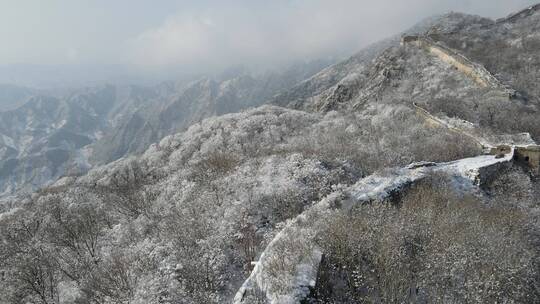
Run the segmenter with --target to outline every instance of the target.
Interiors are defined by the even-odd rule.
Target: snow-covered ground
[[[312,237],[316,234],[305,225],[313,218],[320,218],[333,207],[350,208],[357,204],[373,201],[380,201],[388,197],[393,193],[431,174],[442,172],[460,178],[461,183],[468,183],[466,188],[473,187],[478,180],[481,169],[512,161],[514,152],[514,147],[511,152],[500,158],[490,155],[485,155],[444,163],[418,163],[399,169],[383,171],[362,179],[355,184],[345,189],[338,189],[323,200],[317,203],[294,219],[288,222],[284,229],[275,236],[262,253],[251,274],[238,291],[234,299],[234,304],[250,303],[249,294],[264,294],[269,303],[278,304],[298,303],[309,294],[309,288],[315,286],[318,268],[321,258],[321,252],[315,245]],[[287,257],[293,261],[300,261],[296,266],[296,275],[290,276],[287,283],[291,284],[285,288],[274,286],[276,281],[272,274],[266,268],[270,267],[276,254],[280,254],[283,247],[279,244],[294,236],[298,243],[302,243],[304,248],[310,248],[311,252],[300,251],[286,252],[291,255],[298,254],[303,256]]]
[[[436,169],[438,171],[443,171],[452,174],[456,175],[460,175],[469,179],[475,182],[479,177],[480,169],[488,167],[499,163],[503,163],[508,162],[512,160],[514,155],[514,148],[513,146],[511,152],[506,154],[505,157],[497,158],[493,155],[483,155],[475,157],[462,159],[460,160],[444,163],[439,164]]]
[[[10,137],[6,135],[2,134],[0,134],[1,135],[2,143],[7,146],[11,148],[16,150],[17,148],[13,139]]]

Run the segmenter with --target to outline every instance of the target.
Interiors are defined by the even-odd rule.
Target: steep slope
[[[0,84],[0,112],[14,109],[22,105],[30,97],[35,94],[35,90],[28,88],[5,84]]]
[[[293,303],[300,303],[306,300],[317,283],[318,270],[323,253],[316,243],[315,238],[318,234],[317,229],[321,229],[328,220],[339,210],[350,211],[359,205],[384,202],[400,192],[404,192],[414,184],[433,175],[443,172],[452,178],[455,184],[464,192],[474,188],[474,183],[479,183],[481,178],[489,179],[489,175],[480,176],[480,172],[490,171],[490,168],[500,168],[511,163],[514,156],[513,150],[500,159],[494,156],[481,156],[459,160],[447,163],[436,164],[432,163],[416,164],[389,172],[375,174],[365,178],[347,188],[339,189],[287,223],[287,226],[282,229],[268,245],[260,256],[251,274],[239,290],[234,299],[234,303],[255,303],[259,301],[265,301],[282,304]],[[280,258],[284,259],[286,266],[281,264],[277,274],[275,262]],[[291,240],[297,243],[295,247],[290,247]],[[283,248],[291,248],[287,252]]]
[[[306,103],[311,103],[313,99],[318,99],[320,95],[326,91],[335,90],[338,85],[343,81],[358,78],[360,74],[367,73],[372,61],[376,59],[383,51],[399,45],[401,36],[406,35],[413,35],[423,33],[435,27],[443,29],[445,31],[453,31],[463,28],[478,27],[487,24],[494,23],[490,19],[458,13],[450,13],[444,15],[431,17],[420,22],[404,32],[367,47],[343,62],[338,63],[325,69],[319,73],[274,98],[273,103],[283,106],[289,106],[295,108],[310,108]]]
[[[182,130],[205,117],[238,111],[245,108],[258,105],[278,92],[311,75],[327,65],[327,61],[315,61],[295,65],[283,70],[254,75],[242,70],[227,72],[212,79],[206,78],[188,83],[163,83],[152,87],[134,86],[108,86],[84,89],[75,89],[59,94],[44,94],[34,96],[18,108],[0,113],[0,197],[22,191],[32,191],[54,181],[60,176],[83,173],[95,164],[107,163],[129,154],[145,152],[149,145],[168,135]]]
[[[5,212],[0,217],[0,234],[8,246],[1,248],[2,268],[8,275],[0,298],[31,301],[38,295],[31,291],[18,295],[16,290],[28,290],[24,280],[20,275],[26,267],[47,266],[42,261],[51,261],[50,281],[44,282],[48,297],[68,294],[81,301],[130,301],[144,303],[182,300],[191,303],[221,303],[230,301],[251,269],[251,263],[279,230],[283,222],[296,216],[313,202],[319,200],[343,185],[350,185],[372,170],[422,159],[435,160],[449,160],[479,153],[475,146],[468,145],[464,139],[437,129],[426,129],[422,121],[406,108],[394,112],[384,108],[369,114],[343,116],[337,113],[315,114],[275,107],[264,106],[245,112],[207,119],[190,127],[186,132],[166,137],[139,157],[124,158],[103,167],[98,167],[81,177],[67,177],[25,200],[15,200],[3,205]],[[19,224],[38,218],[46,219],[30,234],[19,234]],[[462,146],[443,146],[435,141],[441,138],[453,143],[463,142]],[[19,245],[27,249],[18,253],[12,245],[15,238],[20,238]],[[385,130],[380,134],[367,134],[362,130]],[[70,233],[71,227],[81,227],[75,235]],[[77,245],[92,240],[89,248]],[[57,265],[66,272],[59,274]]]
[[[304,111],[268,105],[194,122],[186,131],[168,136],[150,146],[142,155],[123,157],[80,176],[69,176],[27,197],[11,199],[0,206],[0,303],[10,303],[207,303],[297,303],[302,300],[317,302],[464,302],[493,303],[537,301],[539,231],[538,182],[521,159],[515,159],[518,149],[495,149],[495,155],[482,155],[476,131],[466,134],[447,127],[450,118],[483,134],[521,130],[521,125],[495,127],[492,108],[507,105],[520,109],[529,106],[526,99],[501,93],[501,87],[489,85],[433,47],[406,43],[372,51],[330,67],[275,98],[274,102]],[[144,103],[127,112],[107,106],[107,117],[119,132],[106,140],[106,144],[121,143],[102,153],[114,159],[126,153],[139,151],[156,137],[182,128],[200,118],[252,105],[244,101],[267,93],[256,77],[237,75],[223,79],[204,79],[176,89],[162,88],[173,95],[150,112]],[[452,13],[437,21],[440,32],[489,27],[494,21]],[[455,112],[443,112],[441,105],[454,105]],[[419,182],[429,179],[441,180],[417,188]]]
[[[104,166],[95,168],[82,177],[67,177],[24,200],[15,200],[3,205],[4,213],[0,213],[0,235],[5,246],[0,249],[1,269],[4,274],[0,296],[7,303],[34,300],[41,295],[29,287],[36,267],[43,270],[48,278],[38,286],[46,299],[60,298],[64,301],[83,301],[153,303],[161,302],[214,303],[230,302],[252,269],[251,264],[283,227],[294,227],[285,223],[328,195],[344,206],[352,202],[339,195],[347,189],[361,200],[365,199],[359,189],[369,186],[371,196],[383,188],[393,193],[395,183],[385,183],[386,180],[407,181],[408,177],[400,174],[406,171],[419,179],[425,170],[436,171],[439,167],[457,171],[459,176],[470,176],[469,169],[506,161],[513,157],[499,158],[488,156],[426,168],[430,163],[413,165],[401,170],[382,171],[371,177],[361,179],[374,170],[421,160],[447,161],[480,153],[469,140],[438,129],[430,129],[408,108],[382,108],[374,112],[346,116],[333,112],[323,115],[267,106],[248,111],[207,119],[192,126],[185,132],[170,136],[151,146],[142,156],[125,158]],[[281,252],[304,254],[310,247],[303,247],[299,234],[311,239],[310,217],[300,221],[304,228],[294,231],[296,247]],[[279,264],[273,274],[287,291],[290,272],[281,273]],[[288,265],[298,260],[286,258],[284,269],[293,269]],[[367,133],[362,130],[381,130],[381,133]],[[312,284],[301,277],[301,286]],[[318,217],[317,222],[332,218]],[[32,229],[22,229],[31,222]],[[440,141],[457,144],[443,145]]]
[[[538,103],[540,92],[535,80],[539,78],[540,55],[538,51],[540,44],[539,32],[540,28],[540,4],[539,4],[479,28],[464,28],[449,32],[430,31],[431,37],[436,40],[441,41],[458,50],[475,61],[479,62],[499,78],[520,91],[533,102]]]
[[[154,91],[136,87],[121,87],[105,86],[89,89],[80,89],[65,96],[39,95],[32,97],[20,107],[9,111],[0,112],[0,165],[2,169],[0,175],[0,194],[5,195],[11,194],[19,190],[31,191],[55,180],[64,174],[83,172],[89,168],[88,157],[90,151],[84,148],[98,139],[119,121],[122,116],[129,114],[156,95]]]
[[[540,140],[540,124],[538,120],[538,114],[540,102],[540,91],[536,81],[540,76],[540,54],[538,50],[540,46],[540,21],[540,6],[536,5],[522,11],[481,27],[460,29],[448,33],[444,32],[432,31],[429,36],[434,40],[445,44],[468,57],[472,60],[481,64],[507,86],[517,90],[524,99],[526,106],[517,109],[515,103],[508,103],[496,105],[488,102],[483,106],[486,112],[486,124],[490,124],[500,132],[506,130],[520,130],[529,132],[536,140]],[[450,113],[457,110],[442,105],[437,108],[443,112]]]
[[[460,49],[453,49],[442,41],[453,37],[457,40],[451,45],[459,45],[462,33],[465,37],[473,35],[467,33],[484,33],[493,27],[498,28],[503,27],[504,22],[497,22],[482,18],[453,13],[433,21],[424,35],[405,35],[400,46],[393,46],[380,53],[371,60],[362,63],[354,57],[325,70],[287,92],[276,97],[273,103],[311,111],[323,111],[346,109],[366,110],[380,103],[400,104],[411,106],[416,103],[434,114],[444,118],[461,120],[472,125],[481,132],[488,134],[512,134],[527,131],[537,140],[540,135],[540,125],[537,121],[539,110],[537,105],[531,101],[527,92],[516,92],[513,88],[514,82],[505,80],[505,76],[485,68],[480,61],[462,54]],[[514,35],[529,36],[535,33],[534,28],[523,25],[513,27]],[[479,51],[484,49],[483,41],[493,43],[499,39],[495,34],[486,34],[481,38],[476,39]],[[532,71],[521,70],[516,76],[525,79],[536,79],[536,69]],[[534,23],[536,14],[532,13],[519,18],[527,19],[523,24]],[[507,63],[514,62],[510,58],[500,63],[497,70],[507,69]],[[524,52],[524,56],[535,57],[529,53]],[[518,57],[517,64],[525,57]],[[463,42],[466,46],[468,37]]]
[[[260,105],[276,94],[288,88],[292,85],[311,76],[329,64],[329,61],[316,61],[296,64],[282,71],[271,71],[260,74],[254,74],[241,69],[239,71],[231,70],[213,78],[205,77],[181,87],[163,103],[159,105],[152,104],[141,108],[130,116],[124,119],[120,125],[112,130],[93,146],[93,160],[97,163],[106,163],[132,153],[142,153],[151,144],[166,136],[182,130],[206,117],[236,112],[243,109]]]
[[[154,303],[158,297],[172,301],[184,299],[198,303],[222,302],[234,292],[233,282],[240,282],[242,272],[250,253],[242,249],[241,229],[247,229],[246,233],[256,225],[261,228],[256,239],[261,238],[264,230],[270,231],[274,225],[329,190],[329,185],[348,179],[353,173],[342,166],[333,168],[298,154],[276,154],[270,152],[285,144],[285,139],[305,131],[321,118],[309,114],[278,109],[263,108],[249,113],[227,116],[193,126],[185,133],[167,137],[137,159],[123,159],[106,167],[98,168],[73,182],[63,179],[57,186],[45,191],[27,207],[16,204],[26,210],[52,211],[52,200],[59,199],[58,212],[72,203],[74,218],[63,213],[58,220],[80,220],[79,215],[85,214],[78,207],[105,211],[111,215],[111,229],[102,226],[102,214],[95,214],[97,238],[92,252],[81,248],[82,259],[67,268],[67,273],[78,273],[89,262],[100,260],[94,271],[67,283],[65,289],[54,289],[56,294],[70,290],[82,300],[102,300],[113,295],[113,299],[127,298],[147,303]],[[93,280],[109,269],[121,254],[129,266],[136,259],[143,257],[148,264],[132,275],[144,275],[145,279],[139,280],[120,269],[118,275],[128,275],[129,286],[118,285],[108,292],[107,281]],[[18,278],[3,286],[1,299],[14,299],[17,294],[10,291],[24,290],[22,285],[16,286]],[[2,238],[11,235],[11,220],[23,215],[16,212],[2,215]],[[137,236],[124,234],[130,226],[136,229],[158,225]],[[60,245],[59,249],[69,256],[77,249]],[[250,202],[262,208],[248,207],[237,201]],[[2,247],[3,266],[6,258],[8,247]],[[149,226],[151,219],[155,216],[162,219]],[[57,227],[52,216],[49,228]],[[25,298],[31,302],[35,294],[28,294]],[[211,266],[204,271],[200,271],[205,264]],[[197,244],[188,245],[193,237]],[[22,261],[24,256],[11,256]],[[142,255],[133,255],[135,248]],[[123,251],[127,241],[132,244]],[[153,240],[147,245],[144,239]],[[76,199],[81,194],[84,201]]]

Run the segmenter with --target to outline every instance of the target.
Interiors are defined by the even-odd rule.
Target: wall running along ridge
[[[461,134],[469,138],[479,145],[484,151],[492,155],[499,156],[510,153],[513,147],[515,147],[514,156],[514,160],[518,163],[528,166],[534,175],[540,175],[540,146],[535,144],[528,144],[514,142],[518,134],[506,139],[504,135],[499,137],[497,142],[488,139],[484,139],[479,136],[472,134],[465,130],[460,129],[453,126],[433,115],[415,103],[413,103],[416,113],[424,119],[431,126],[447,128],[450,131]],[[510,144],[501,144],[501,142],[507,142]],[[528,133],[524,133],[529,137]]]
[[[233,301],[234,304],[246,304],[263,302],[274,304],[286,304],[301,303],[310,295],[310,289],[316,285],[317,274],[322,255],[321,251],[315,244],[316,233],[313,229],[319,221],[324,220],[325,216],[331,216],[330,211],[334,209],[351,210],[355,205],[373,202],[380,202],[396,193],[403,191],[416,182],[432,174],[439,172],[444,172],[448,174],[464,187],[473,188],[482,184],[483,180],[487,179],[502,167],[510,164],[514,158],[515,148],[511,147],[510,151],[502,157],[497,157],[493,155],[484,155],[440,164],[425,162],[412,164],[404,168],[396,169],[389,173],[375,174],[360,180],[355,184],[342,190],[337,190],[324,199],[312,206],[294,219],[287,222],[286,226],[278,233],[261,254],[251,274],[239,289]],[[287,286],[276,286],[275,273],[269,270],[272,264],[272,260],[278,254],[286,254],[289,260],[297,261],[293,276],[288,280]],[[304,251],[283,252],[284,247],[279,245],[292,239],[296,244],[302,244]],[[253,295],[259,295],[255,300]],[[277,284],[282,285],[283,281]]]
[[[508,88],[504,85],[486,69],[482,65],[475,63],[456,51],[426,36],[403,36],[401,42],[401,46],[412,45],[426,50],[448,64],[456,68],[456,69],[470,78],[481,87],[499,89],[502,95],[510,99],[514,98],[517,94],[515,90]]]
[[[479,86],[502,90],[504,96],[510,98],[516,97],[516,91],[506,87],[495,77],[481,65],[473,62],[456,51],[425,36],[404,36],[401,41],[401,45],[413,45],[417,47],[425,49],[445,62],[453,66],[458,70],[474,80]],[[527,165],[535,175],[540,174],[540,146],[536,145],[522,145],[516,146],[515,156],[515,160],[520,163]],[[492,147],[495,145],[488,140],[479,138],[463,130],[457,129],[451,126],[434,116],[426,110],[413,103],[413,105],[420,116],[424,117],[429,124],[446,127],[452,131],[460,133],[472,139],[483,148],[492,148],[491,154],[501,153],[497,149]],[[512,15],[502,21],[512,21],[540,10],[540,3],[534,6]],[[505,141],[509,144],[503,144],[497,143],[495,146],[506,146],[504,150],[508,151],[514,143],[510,141]]]
[[[524,17],[529,16],[540,10],[540,3],[535,5],[534,5],[525,9],[510,15],[506,18],[502,18],[496,21],[497,24],[508,22],[513,22],[519,19]]]
[[[486,140],[482,140],[478,138],[474,135],[468,132],[461,129],[455,127],[449,124],[445,121],[433,115],[429,112],[415,103],[413,101],[413,107],[415,108],[417,115],[421,116],[430,126],[439,127],[445,128],[451,131],[456,133],[461,134],[469,138],[477,144],[481,149],[485,150],[491,146]]]

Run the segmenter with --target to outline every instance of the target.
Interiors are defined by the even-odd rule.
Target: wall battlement
[[[527,146],[523,147],[516,147],[515,155],[514,159],[518,162],[524,163],[530,167],[535,174],[540,174],[540,146]]]
[[[540,146],[536,145],[531,145],[529,146],[516,146],[514,149],[514,155],[513,160],[518,163],[525,165],[530,168],[532,172],[536,175],[540,174]],[[510,145],[500,145],[493,148],[490,151],[492,155],[505,154],[512,149]]]
[[[412,45],[424,49],[436,56],[443,61],[449,64],[470,78],[481,87],[488,87],[500,90],[504,96],[510,99],[516,97],[517,93],[515,90],[508,88],[504,85],[486,69],[483,66],[472,61],[458,52],[426,36],[404,36],[401,40],[401,46]]]

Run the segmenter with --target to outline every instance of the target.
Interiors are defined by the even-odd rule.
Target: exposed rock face
[[[403,35],[418,35],[435,28],[440,33],[447,33],[465,29],[474,28],[495,23],[490,19],[458,13],[451,13],[440,16],[429,18],[419,23],[403,33],[389,38],[368,47],[344,61],[327,68],[310,78],[300,83],[291,89],[273,98],[272,103],[279,105],[300,109],[323,111],[347,106],[356,97],[361,96],[365,99],[381,97],[379,93],[389,82],[389,77],[395,77],[399,75],[401,60],[400,55],[391,56],[397,52],[394,48],[398,46]],[[396,87],[399,85],[394,83],[392,85]]]
[[[299,109],[323,112],[331,110],[348,109],[367,111],[376,104],[400,102],[409,106],[416,104],[426,109],[434,115],[441,115],[451,119],[464,121],[480,132],[491,144],[507,142],[492,134],[515,134],[527,131],[535,141],[540,138],[540,125],[537,121],[539,111],[537,95],[536,74],[540,67],[540,58],[534,46],[538,35],[535,31],[540,13],[533,9],[505,23],[477,17],[458,14],[450,14],[424,28],[425,34],[403,36],[401,46],[394,41],[390,47],[373,57],[355,57],[327,69],[274,99],[274,103]],[[489,47],[483,46],[482,41],[487,41]],[[314,86],[319,89],[306,91]],[[493,51],[501,48],[501,53]],[[522,145],[526,141],[518,140]],[[516,62],[515,66],[508,63]],[[495,46],[495,41],[501,42]]]
[[[419,48],[399,47],[393,47],[382,52],[379,56],[342,78],[329,88],[318,94],[300,100],[296,99],[290,102],[286,103],[288,95],[281,95],[275,98],[284,98],[276,103],[284,103],[293,108],[324,112],[330,110],[349,108],[361,110],[369,108],[369,104],[400,101],[410,105],[412,102],[428,104],[435,98],[454,98],[472,106],[479,97],[484,99],[493,98],[508,99],[508,95],[503,96],[499,87],[487,86],[482,77],[470,77],[471,73],[464,73],[455,69],[453,65],[437,56],[433,56]],[[324,77],[320,73],[317,77]]]

